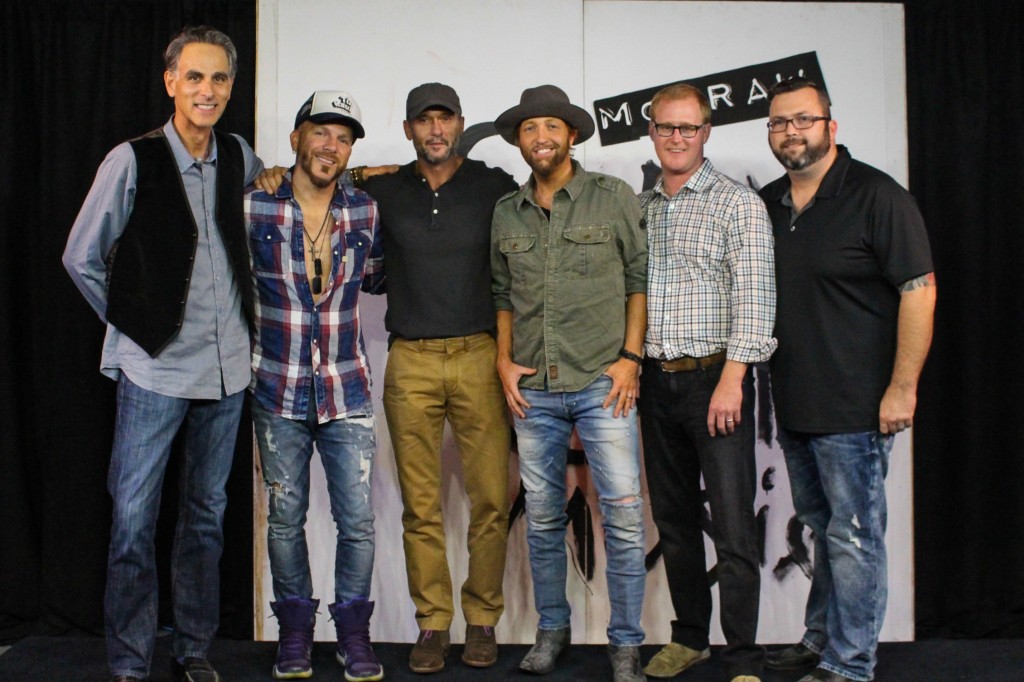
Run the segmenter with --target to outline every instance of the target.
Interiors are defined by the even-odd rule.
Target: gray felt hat
[[[501,137],[511,144],[517,145],[517,131],[520,123],[526,119],[547,116],[561,119],[578,132],[575,143],[579,144],[590,138],[595,132],[594,120],[588,112],[580,107],[571,104],[565,92],[555,85],[543,85],[532,88],[528,88],[522,92],[519,104],[502,113],[495,121],[495,126]]]

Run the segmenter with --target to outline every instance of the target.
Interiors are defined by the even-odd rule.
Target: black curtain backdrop
[[[1017,282],[1024,253],[1024,141],[1020,120],[1024,105],[1024,11],[1021,3],[916,0],[906,3],[910,171],[910,190],[917,198],[928,223],[937,274],[938,298],[935,339],[920,389],[914,455],[916,614],[918,636],[1023,637],[1024,631],[1024,364],[1016,359],[1024,342],[1024,315]]]
[[[231,102],[218,127],[254,139],[255,1],[181,2],[127,0],[59,2],[34,0],[0,5],[0,153],[2,208],[0,235],[0,442],[0,643],[33,633],[100,632],[110,509],[105,480],[113,429],[115,384],[97,372],[104,328],[64,272],[60,261],[66,236],[103,157],[115,144],[164,124],[174,109],[163,85],[163,48],[184,25],[207,23],[231,35],[239,52],[239,68]],[[251,427],[242,427],[230,482],[222,587],[222,633],[239,637],[252,637]],[[177,506],[177,478],[172,465],[165,482],[157,552],[166,564]],[[170,581],[166,569],[160,573],[165,594]]]
[[[134,0],[60,2],[38,0],[0,5],[0,194],[0,606],[0,644],[38,633],[100,632],[110,505],[105,486],[114,411],[114,384],[97,373],[103,328],[63,272],[60,261],[67,233],[104,154],[117,143],[163,124],[173,109],[162,87],[162,48],[184,24],[209,23],[230,34],[240,51],[240,66],[231,103],[219,127],[254,139],[255,0],[178,2]],[[918,637],[1024,637],[1024,381],[1024,364],[1013,360],[1024,339],[1016,277],[1024,250],[1024,136],[1021,132],[1024,39],[1020,3],[906,0],[910,185],[928,222],[940,288],[935,342],[922,382],[915,434],[915,533]],[[222,636],[252,637],[251,436],[244,421],[230,486],[222,587]],[[175,509],[175,476],[169,471],[158,551],[166,557]],[[376,58],[366,68],[399,68]]]

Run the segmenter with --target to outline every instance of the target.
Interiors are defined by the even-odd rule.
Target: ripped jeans
[[[613,406],[605,409],[601,406],[611,386],[611,379],[603,375],[581,391],[560,393],[523,389],[522,395],[530,405],[525,419],[515,418],[521,478],[526,490],[527,535],[536,609],[540,617],[538,629],[551,630],[569,627],[571,611],[566,595],[567,559],[565,544],[567,516],[565,510],[567,498],[566,482],[567,448],[574,425],[586,452],[592,478],[599,496],[607,559],[606,572],[611,615],[607,633],[610,645],[635,646],[642,643],[645,635],[640,623],[646,581],[643,506],[640,494],[640,461],[636,411],[625,417],[613,417]]]
[[[313,591],[304,525],[309,504],[310,464],[314,443],[319,453],[325,473],[332,516],[337,530],[335,557],[335,602],[369,597],[375,549],[374,516],[371,503],[371,476],[375,445],[374,416],[370,414],[317,423],[314,401],[310,401],[311,413],[302,421],[283,418],[270,412],[253,399],[252,412],[265,486],[268,493],[268,545],[274,596],[278,601],[289,597],[312,598]]]
[[[894,437],[875,432],[832,434],[803,434],[780,428],[778,438],[783,449],[797,518],[815,534],[812,582],[805,614],[806,632],[802,640],[805,645],[821,654],[821,667],[857,681],[873,680],[879,632],[884,618],[887,596],[887,557],[884,537],[887,523],[887,510],[884,482]]]

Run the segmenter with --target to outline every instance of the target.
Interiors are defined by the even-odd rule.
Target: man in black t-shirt
[[[931,341],[936,290],[927,233],[913,198],[889,176],[852,158],[844,146],[833,144],[838,124],[830,117],[830,100],[823,88],[803,78],[778,82],[770,92],[769,145],[787,173],[760,191],[773,222],[775,243],[778,349],[772,359],[772,379],[779,431],[798,519],[813,531],[815,538],[814,573],[805,616],[806,631],[800,643],[768,655],[768,668],[793,669],[818,664],[801,682],[867,681],[873,678],[878,638],[887,599],[885,474],[894,435],[912,426],[918,380]]]

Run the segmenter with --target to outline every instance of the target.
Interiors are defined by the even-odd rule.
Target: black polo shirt
[[[496,315],[491,293],[490,242],[491,221],[494,205],[501,196],[519,188],[513,177],[499,169],[490,168],[480,161],[465,159],[450,180],[435,191],[417,171],[415,162],[402,166],[397,173],[368,178],[362,186],[378,203],[381,222],[388,303],[384,326],[392,335],[408,340],[465,336],[481,332],[495,333]]]
[[[853,159],[845,146],[838,145],[838,157],[824,178],[814,198],[800,214],[793,213],[788,175],[764,187],[760,193],[768,209],[774,228],[777,299],[776,337],[779,345],[771,360],[773,392],[779,425],[803,433],[848,433],[878,430],[880,401],[890,381],[895,356],[900,284],[934,270],[924,221],[912,196],[887,174]]]

